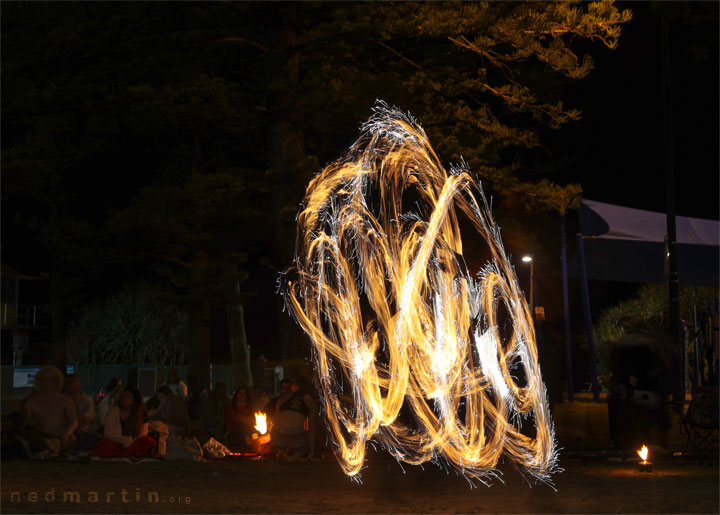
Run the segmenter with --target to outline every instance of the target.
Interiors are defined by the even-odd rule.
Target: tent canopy
[[[592,216],[581,208],[581,224],[584,213],[587,229],[598,231],[604,229],[603,233],[590,233],[583,231],[583,235],[592,235],[599,238],[664,243],[664,239],[667,232],[665,214],[603,203],[589,200],[582,200],[581,205],[601,218],[605,225],[604,227],[592,227],[598,222],[592,220]],[[676,217],[677,244],[702,245],[720,246],[720,222],[712,220],[686,217]]]
[[[588,278],[607,280],[637,282],[664,282],[666,278],[665,256],[666,214],[630,208],[583,199],[578,215],[582,234],[593,238],[584,240]],[[680,284],[718,286],[720,267],[720,221],[683,217],[676,217],[678,248],[678,275]]]

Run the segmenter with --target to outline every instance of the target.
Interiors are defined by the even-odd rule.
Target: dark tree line
[[[88,302],[120,288],[124,282],[140,279],[160,284],[166,300],[184,308],[188,315],[189,365],[201,382],[207,382],[211,308],[225,308],[233,358],[240,376],[248,373],[243,308],[249,297],[242,280],[261,269],[281,270],[292,260],[295,216],[306,182],[322,165],[342,155],[378,97],[411,112],[420,120],[443,159],[452,163],[464,158],[491,194],[518,198],[530,209],[564,211],[577,205],[581,190],[577,184],[556,185],[536,173],[555,154],[543,142],[543,135],[579,118],[581,106],[563,105],[563,91],[592,70],[591,48],[615,46],[630,12],[619,12],[612,3],[501,2],[479,3],[140,3],[15,3],[3,5],[2,144],[3,219],[8,228],[29,234],[42,250],[42,259],[51,275],[55,362],[65,360],[64,337],[69,315]],[[299,355],[297,335],[286,316],[279,316],[277,340],[284,358]]]

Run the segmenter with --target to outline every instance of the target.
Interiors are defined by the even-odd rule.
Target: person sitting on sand
[[[92,431],[102,436],[105,418],[112,407],[116,405],[124,389],[121,378],[114,377],[110,381],[108,385],[103,389],[105,393],[103,397],[97,406],[95,418],[91,427]]]
[[[215,386],[210,394],[205,400],[203,404],[202,417],[205,433],[215,436],[217,438],[221,438],[225,422],[224,417],[224,411],[228,403],[226,384],[223,382],[218,382]]]
[[[196,375],[197,374],[190,373],[188,374],[187,389],[187,397],[185,400],[186,407],[187,407],[190,419],[195,420],[201,419],[203,406],[209,394],[209,386],[201,384]]]
[[[186,435],[189,421],[189,414],[185,403],[181,397],[173,394],[167,385],[162,385],[156,393],[159,404],[157,412],[152,418],[160,420],[169,426],[169,435],[183,437]]]
[[[180,379],[176,368],[173,367],[168,370],[168,378],[167,383],[162,386],[167,386],[173,394],[180,397],[184,401],[186,401],[188,397],[188,388],[185,382]]]
[[[32,452],[47,451],[55,454],[73,447],[75,441],[74,432],[78,425],[75,408],[70,397],[60,393],[63,385],[63,373],[55,367],[47,367],[39,370],[35,377],[35,391],[25,402],[23,408],[23,416],[21,424],[21,436],[26,439],[30,446]]]
[[[246,437],[250,435],[254,430],[255,418],[250,408],[249,397],[249,390],[245,387],[239,387],[236,390],[231,401],[224,409],[225,419],[225,425],[224,430],[226,443],[232,449],[246,449]]]
[[[102,458],[139,458],[148,457],[151,450],[157,446],[157,442],[152,438],[148,436],[148,419],[140,392],[128,386],[123,391],[116,406],[112,407],[105,418],[104,431],[104,439],[99,442],[92,451],[91,456]]]
[[[292,388],[293,382],[288,379],[282,379],[279,384],[279,391],[277,395],[273,396],[265,406],[263,410],[268,418],[271,420],[275,413],[278,399],[284,395],[290,393]]]
[[[95,407],[92,398],[82,391],[82,380],[78,374],[71,374],[66,377],[65,384],[65,394],[70,397],[74,405],[78,422],[78,426],[75,432],[77,443],[76,447],[80,449],[91,449],[97,443],[97,439],[93,437],[91,427],[95,418]]]
[[[314,458],[315,452],[315,435],[318,413],[317,405],[313,398],[309,395],[307,382],[301,378],[294,382],[290,392],[278,398],[273,419],[273,425],[271,431],[271,439],[277,452],[287,455],[290,462],[309,454],[310,458]]]

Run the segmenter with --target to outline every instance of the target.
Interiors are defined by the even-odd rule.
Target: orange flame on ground
[[[267,433],[267,423],[265,414],[259,412],[255,412],[256,425],[253,427],[258,431],[259,431],[261,435]]]
[[[336,455],[345,473],[356,478],[364,463],[366,444],[373,438],[399,460],[415,465],[441,458],[452,464],[468,478],[483,481],[497,475],[494,469],[503,453],[538,479],[548,481],[557,463],[553,430],[538,362],[534,328],[530,312],[481,189],[467,170],[457,168],[445,171],[421,127],[401,112],[381,104],[346,157],[324,169],[309,183],[298,222],[298,247],[294,266],[285,282],[283,294],[290,312],[312,341],[321,394]],[[459,219],[462,215],[476,228],[475,239],[486,242],[489,260],[474,277],[465,265]],[[534,425],[533,437],[520,430],[523,421]]]
[[[646,461],[648,456],[649,451],[647,447],[644,444],[641,449],[637,451],[638,454],[643,461]]]

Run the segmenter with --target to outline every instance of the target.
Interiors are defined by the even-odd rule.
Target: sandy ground
[[[675,462],[656,464],[652,473],[639,473],[632,464],[594,462],[583,465],[578,458],[561,457],[560,466],[565,470],[554,476],[556,491],[545,485],[529,486],[520,474],[509,467],[501,467],[504,483],[497,481],[489,488],[481,485],[473,489],[463,478],[434,466],[406,468],[405,473],[393,462],[380,455],[371,454],[360,485],[346,477],[334,461],[283,463],[272,460],[192,463],[52,462],[11,462],[2,464],[2,513],[9,513],[351,513],[718,513],[720,492],[718,465]],[[64,492],[78,492],[79,501],[63,498]],[[94,491],[98,502],[89,502]]]

